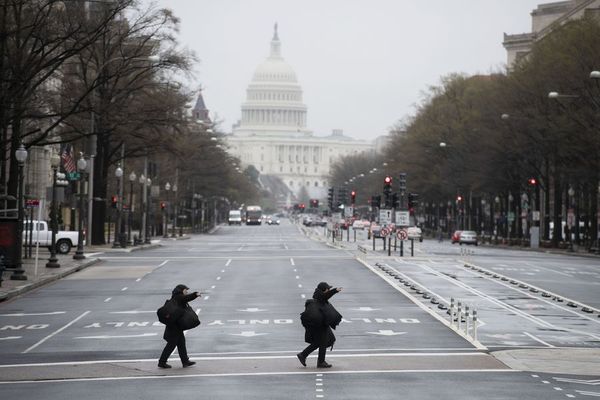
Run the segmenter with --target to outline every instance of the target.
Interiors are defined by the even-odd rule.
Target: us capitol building
[[[302,89],[292,68],[281,56],[281,44],[275,24],[269,57],[256,68],[252,80],[247,89],[247,97],[241,108],[242,114],[241,120],[233,127],[233,132],[225,137],[231,153],[239,158],[244,168],[252,164],[260,173],[263,184],[273,177],[280,178],[291,194],[298,196],[304,187],[311,198],[326,199],[330,168],[338,157],[374,150],[374,145],[370,142],[353,139],[343,135],[342,130],[334,130],[330,136],[315,136],[307,127],[307,108],[303,101]]]

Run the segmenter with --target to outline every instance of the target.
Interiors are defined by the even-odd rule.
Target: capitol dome
[[[307,109],[303,102],[302,89],[298,82],[296,74],[292,67],[284,60],[281,54],[281,44],[278,34],[276,23],[270,46],[270,56],[255,69],[252,80],[247,89],[246,100],[242,105],[242,117],[236,130],[236,134],[247,135],[284,135],[295,134],[307,135],[311,132],[306,129],[306,119]]]

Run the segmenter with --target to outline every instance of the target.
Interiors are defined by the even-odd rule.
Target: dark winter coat
[[[332,331],[341,321],[342,317],[328,301],[332,296],[339,292],[337,289],[332,289],[326,293],[318,289],[316,289],[313,295],[313,299],[318,305],[323,318],[321,326],[307,326],[305,334],[305,342],[322,347],[332,347],[336,339]]]
[[[195,292],[190,294],[184,295],[182,290],[178,290],[179,286],[173,290],[171,299],[184,311],[186,307],[190,307],[187,303],[194,300],[199,296]],[[177,324],[165,325],[165,330],[163,335],[163,339],[170,343],[178,341],[181,335],[183,335],[183,330],[178,327]]]

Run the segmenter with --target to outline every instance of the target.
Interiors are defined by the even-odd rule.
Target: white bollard
[[[477,330],[478,326],[477,317],[477,310],[473,310],[473,337],[474,341],[477,341]]]
[[[465,328],[464,332],[467,337],[469,336],[469,325],[470,309],[468,305],[465,308]]]
[[[454,298],[451,298],[450,301],[450,309],[449,307],[450,315],[450,326],[453,326],[454,324],[454,316],[455,306],[455,302]]]
[[[459,331],[461,330],[462,322],[462,303],[459,301],[457,305],[457,326]]]

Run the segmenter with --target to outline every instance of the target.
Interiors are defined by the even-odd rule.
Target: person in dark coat
[[[341,316],[328,301],[334,295],[342,290],[342,288],[334,288],[325,282],[320,282],[314,292],[312,305],[308,300],[309,307],[318,306],[319,317],[313,319],[319,323],[306,325],[305,340],[309,345],[302,352],[297,354],[298,359],[303,366],[306,366],[306,358],[315,350],[319,348],[317,364],[317,368],[329,368],[333,366],[325,361],[326,351],[327,347],[332,347],[336,339],[332,329],[336,327],[341,321]]]
[[[177,346],[179,356],[184,367],[194,366],[195,362],[189,360],[187,353],[184,331],[177,326],[176,324],[165,325],[165,330],[162,338],[167,341],[167,343],[159,359],[158,367],[163,368],[171,368],[167,361],[170,356]],[[185,309],[187,303],[201,296],[196,292],[189,294],[188,293],[189,288],[183,284],[179,284],[173,289],[171,298],[180,308]]]

